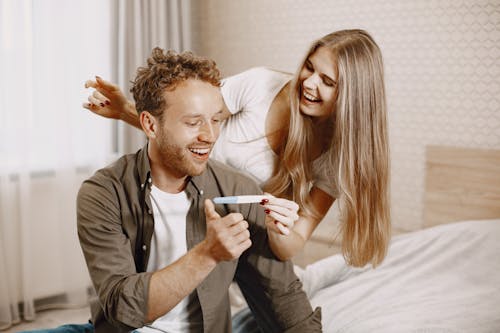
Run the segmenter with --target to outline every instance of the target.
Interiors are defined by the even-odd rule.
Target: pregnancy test
[[[263,195],[242,195],[240,196],[233,196],[219,197],[213,198],[213,202],[216,204],[236,204],[255,203],[260,203],[263,199],[267,199],[267,197]]]

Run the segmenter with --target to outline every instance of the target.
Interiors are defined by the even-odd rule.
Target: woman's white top
[[[225,102],[232,115],[221,126],[221,132],[212,152],[211,157],[250,175],[261,185],[271,177],[275,161],[278,157],[269,145],[265,133],[265,121],[271,105],[276,96],[291,78],[289,74],[279,72],[263,67],[257,67],[227,78],[223,80],[221,90]],[[314,179],[312,185],[319,188],[331,196],[336,197],[337,191],[334,185],[335,179],[329,172],[327,155],[325,153],[313,162],[313,169]]]

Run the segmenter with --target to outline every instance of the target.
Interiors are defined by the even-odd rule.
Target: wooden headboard
[[[500,150],[491,150],[435,146],[428,146],[426,152],[426,174],[424,208],[424,228],[440,224],[472,219],[500,218]]]

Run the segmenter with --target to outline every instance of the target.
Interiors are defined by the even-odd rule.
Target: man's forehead
[[[184,98],[200,96],[216,98],[223,98],[219,87],[212,84],[211,83],[196,79],[186,79],[172,87],[164,89],[163,95],[167,98],[171,98],[177,95],[183,96]]]
[[[166,110],[175,110],[178,116],[181,112],[184,116],[193,115],[191,116],[202,115],[206,116],[220,112],[223,108],[223,98],[219,87],[204,81],[192,79],[189,79],[184,81],[173,90],[165,90],[164,95],[166,106]]]

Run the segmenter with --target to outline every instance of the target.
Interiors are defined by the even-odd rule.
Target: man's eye
[[[192,121],[191,122],[187,122],[185,123],[189,126],[195,127],[193,126],[198,126],[200,123],[200,121]]]

